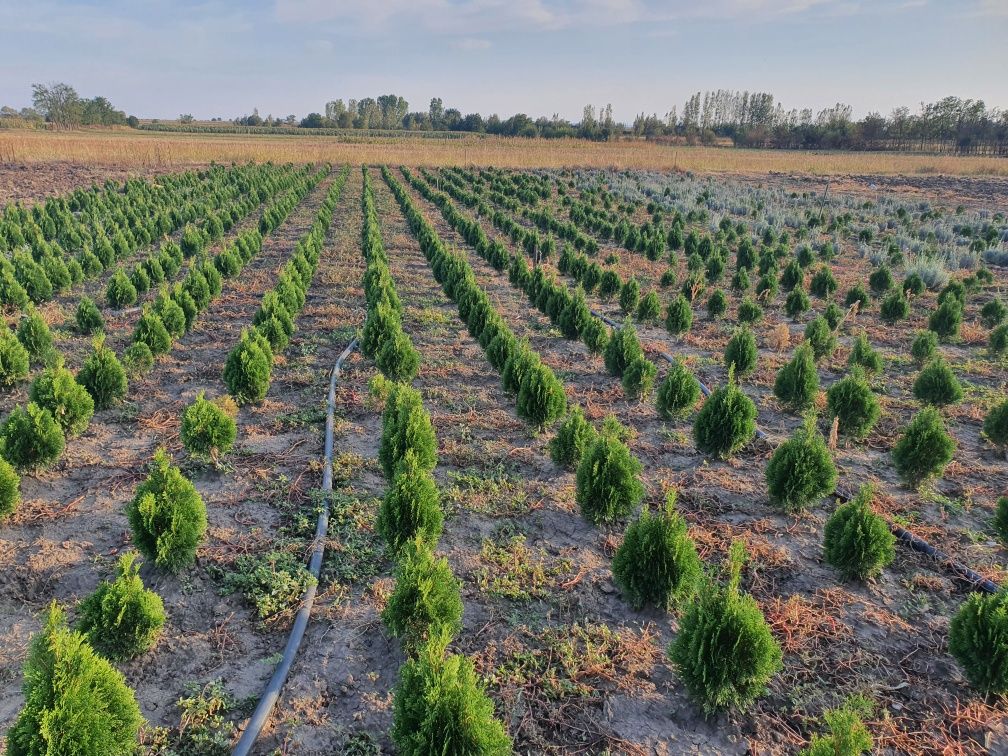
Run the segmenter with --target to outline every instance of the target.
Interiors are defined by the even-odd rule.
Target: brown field
[[[444,140],[375,138],[355,143],[330,137],[175,134],[86,130],[70,132],[0,130],[0,158],[1,162],[34,164],[61,161],[90,165],[115,165],[121,167],[171,167],[235,161],[392,163],[410,166],[478,165],[511,168],[545,168],[582,167],[666,170],[743,174],[768,173],[795,173],[821,176],[850,174],[895,175],[1008,176],[1008,161],[1002,158],[892,153],[812,152],[679,146],[630,141],[596,143],[579,140],[555,140],[484,137]]]

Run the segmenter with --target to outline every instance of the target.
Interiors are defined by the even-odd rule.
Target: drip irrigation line
[[[331,372],[328,392],[322,489],[323,501],[318,517],[309,568],[314,580],[304,593],[280,661],[264,690],[257,706],[249,720],[239,741],[232,752],[232,756],[248,756],[261,730],[270,716],[286,681],[303,638],[313,605],[320,573],[328,527],[329,512],[332,490],[332,466],[336,383],[344,362],[359,344],[356,337],[338,357]]]

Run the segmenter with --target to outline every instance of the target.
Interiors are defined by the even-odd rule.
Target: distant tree
[[[37,83],[32,85],[32,97],[34,106],[43,116],[47,121],[67,128],[77,125],[81,122],[83,108],[79,97],[73,86],[60,82],[54,82],[47,85]]]
[[[194,122],[194,117],[190,114],[181,114],[179,117],[179,122],[183,124],[190,124]]]
[[[313,112],[300,121],[300,126],[303,128],[320,128],[324,126],[324,119],[322,115],[316,112]]]

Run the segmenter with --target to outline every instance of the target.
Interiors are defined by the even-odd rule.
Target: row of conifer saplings
[[[143,586],[133,552],[122,556],[115,580],[104,582],[77,607],[75,624],[68,627],[63,610],[53,603],[42,631],[34,637],[24,667],[26,703],[8,737],[9,753],[29,755],[70,752],[98,755],[133,754],[142,719],[132,690],[111,662],[129,660],[153,648],[167,621],[161,597]],[[207,509],[197,489],[172,462],[165,449],[158,449],[146,477],[126,509],[135,549],[158,568],[174,574],[192,565],[207,530]],[[232,448],[237,434],[235,400],[228,394],[211,402],[202,391],[183,413],[179,437],[191,458],[203,462],[215,462]],[[298,246],[280,281],[294,281],[300,304],[316,267],[321,243],[346,176],[345,170],[330,190],[318,212],[315,224]],[[102,346],[108,360],[102,374],[122,390],[107,398],[111,403],[125,394],[125,372],[111,351]],[[275,321],[292,319],[279,317],[276,305],[267,293],[256,319],[267,335]],[[244,260],[242,239],[262,239],[258,231],[249,231],[230,250]],[[253,393],[242,391],[242,401],[258,401]],[[293,331],[282,330],[288,341]]]
[[[621,441],[618,422],[607,421],[601,433],[594,431],[577,408],[571,408],[550,448],[558,464],[576,464],[578,475],[577,497],[586,517],[599,523],[630,515],[644,491],[637,476],[641,466]],[[772,501],[792,512],[834,492],[837,474],[825,442],[810,417],[789,441],[779,447],[766,471]],[[865,579],[876,574],[893,559],[893,538],[884,520],[870,509],[871,489],[865,489],[850,503],[837,508],[826,529],[826,557],[845,577]],[[727,385],[714,393],[698,416],[694,434],[699,448],[706,453],[728,456],[749,441],[755,433],[755,405],[738,389],[732,375]],[[628,531],[622,556],[613,567],[635,604],[645,601],[633,598],[634,584],[644,585],[655,575],[676,576],[678,569],[640,557],[644,554],[656,554],[654,544],[664,530],[685,533],[685,525],[670,507],[659,518],[645,514]],[[695,694],[706,707],[746,703],[760,686],[747,684],[745,680],[763,677],[755,668],[744,672],[744,665],[726,664],[720,674],[731,677],[730,669],[742,672],[738,680],[722,679],[720,685],[704,682],[718,679],[715,669],[694,669],[685,679],[697,681]],[[920,446],[933,437],[935,410],[926,411],[911,425],[894,454],[902,473],[913,482],[929,474],[929,460],[919,460]],[[694,407],[701,393],[697,380],[682,363],[677,361],[660,391],[659,408],[666,419]],[[616,331],[606,345],[607,363],[612,371],[643,355],[631,325]],[[804,370],[793,367],[778,380],[780,394],[789,396],[796,407],[806,406],[786,387],[796,382],[790,374],[812,375],[819,384],[811,346],[805,344],[795,359]],[[967,670],[971,669],[970,656],[978,650],[952,644]],[[853,359],[870,361],[870,346],[862,337]],[[737,342],[728,352],[756,355],[754,341],[749,351]],[[682,545],[673,543],[662,559],[672,559]],[[846,386],[841,383],[832,404],[840,405]],[[746,360],[729,356],[730,372]],[[675,591],[667,589],[662,603],[668,606]],[[973,679],[979,688],[988,688],[984,679]],[[937,456],[944,456],[940,433]],[[477,238],[477,249],[491,249]],[[643,579],[632,574],[636,568],[645,573]],[[968,638],[968,631],[958,631],[958,639]],[[979,597],[973,597],[962,610],[966,611]],[[454,288],[451,282],[442,281],[447,291]],[[598,473],[602,470],[611,478],[608,482]],[[683,650],[683,659],[693,659]],[[683,574],[694,572],[685,566]]]
[[[663,512],[653,517],[647,510],[631,525],[614,562],[614,576],[636,608],[650,602],[667,609],[700,595],[683,620],[681,633],[669,651],[692,695],[708,712],[733,705],[744,706],[763,691],[768,681],[780,666],[781,652],[754,600],[739,590],[739,576],[744,556],[739,545],[733,547],[728,584],[722,589],[713,578],[704,578],[698,555],[681,516],[675,510],[673,493]],[[626,430],[612,417],[596,432],[578,408],[572,408],[549,447],[555,462],[576,467],[576,499],[584,516],[595,523],[610,522],[627,516],[639,503],[644,491],[639,475],[642,467],[626,446]],[[460,315],[471,329],[476,318],[473,308],[463,315],[466,289],[474,285],[467,262],[445,250],[436,233],[388,171],[384,175],[403,208],[440,283],[459,306]],[[855,710],[846,708],[828,715],[829,728],[843,730],[815,740],[821,747],[853,733],[862,743],[868,735]],[[408,521],[423,529],[429,521],[439,534],[440,522],[433,505],[414,499],[417,510]],[[508,356],[504,367],[499,369],[506,384],[508,375],[518,368],[517,352]],[[718,647],[718,654],[696,653],[696,649]],[[863,501],[853,514],[863,514],[866,506]],[[710,584],[700,592],[701,582]],[[890,535],[882,523],[883,535]],[[399,523],[407,520],[398,514]]]

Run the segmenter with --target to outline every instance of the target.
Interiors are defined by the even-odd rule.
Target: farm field
[[[845,156],[842,170],[826,155],[767,169],[754,150],[728,165],[716,150],[678,152],[704,173],[683,173],[652,151],[593,152],[583,169],[567,169],[564,155],[523,154],[504,140],[380,144],[330,147],[317,151],[277,139],[243,145],[171,135],[123,137],[126,167],[110,169],[93,135],[0,134],[0,148],[28,160],[52,138],[72,162],[45,167],[30,181],[0,170],[0,290],[7,326],[0,350],[4,502],[0,522],[0,731],[12,748],[30,645],[54,601],[80,624],[85,600],[138,548],[139,579],[163,601],[164,627],[114,662],[138,701],[141,753],[229,754],[277,664],[305,591],[317,583],[306,566],[320,510],[329,514],[325,551],[305,639],[254,754],[373,754],[403,751],[404,681],[425,667],[471,670],[492,705],[486,753],[797,753],[828,731],[832,710],[856,711],[880,753],[984,754],[1008,751],[1005,692],[1008,628],[991,631],[969,669],[949,643],[954,616],[1007,579],[1008,496],[1008,190],[997,169],[963,158]],[[706,710],[685,658],[669,657],[719,600],[753,618],[767,662],[746,695],[735,690]],[[140,493],[166,454],[179,503],[200,500],[186,544],[170,546],[156,536],[183,526],[146,519]],[[678,555],[662,574],[680,583],[658,599],[646,552],[630,553],[628,531],[662,521]],[[823,552],[838,509],[864,519],[858,549],[878,557],[859,578]],[[331,495],[322,489],[329,372],[356,339],[335,383]],[[32,386],[57,375],[91,397],[93,415],[65,396],[46,397]],[[403,621],[412,570],[424,571],[432,598]],[[931,162],[959,160],[959,178],[930,175]],[[911,534],[942,553],[937,559],[907,545]],[[732,658],[724,646],[706,658]]]

